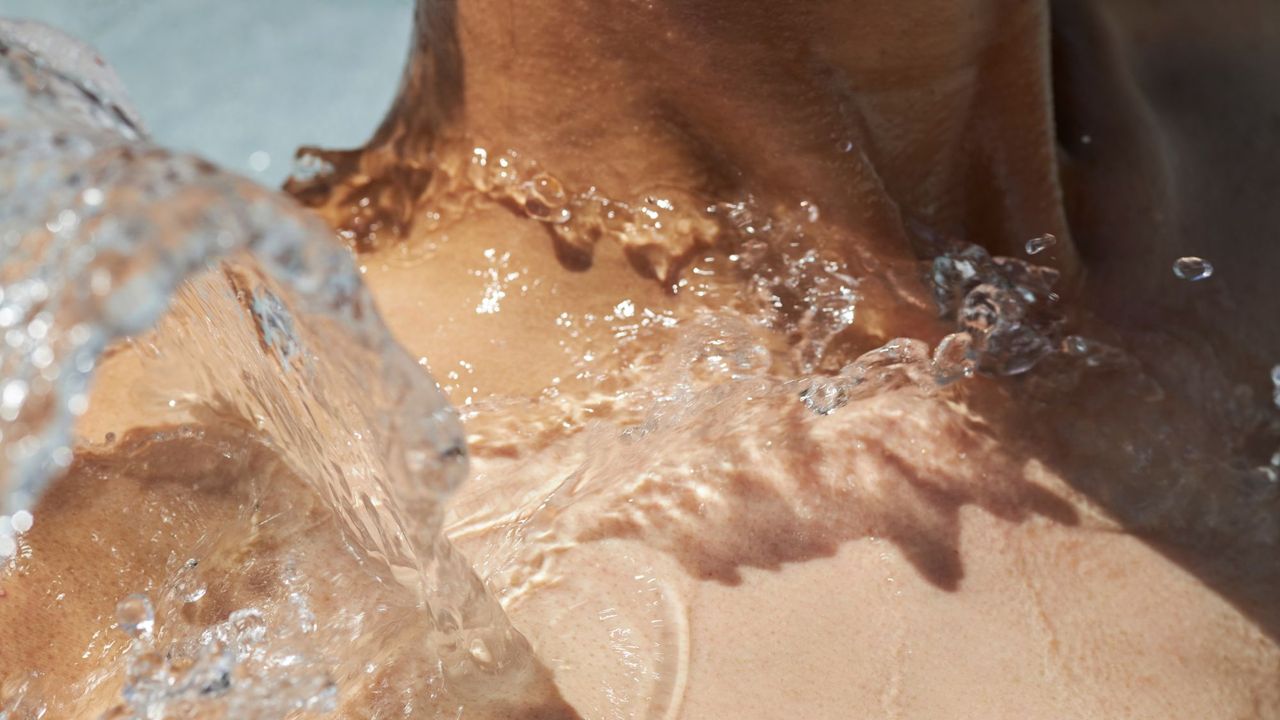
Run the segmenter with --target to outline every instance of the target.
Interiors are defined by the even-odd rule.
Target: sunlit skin
[[[603,686],[623,687],[602,614],[636,596],[635,578],[648,578],[679,606],[686,640],[670,707],[686,718],[1055,718],[1280,717],[1280,571],[1271,546],[1209,521],[1210,508],[1237,507],[1211,479],[1191,475],[1187,507],[1146,515],[1172,481],[1131,464],[1132,446],[1262,454],[1218,416],[1213,399],[1243,383],[1262,395],[1279,339],[1261,318],[1278,300],[1262,278],[1276,257],[1255,235],[1277,212],[1254,198],[1274,175],[1276,143],[1243,148],[1236,136],[1265,137],[1256,103],[1273,107],[1276,12],[1263,7],[1204,12],[1115,2],[1109,14],[1004,0],[812,3],[564,2],[523,8],[488,0],[424,1],[418,9],[419,46],[395,112],[330,193],[292,189],[353,240],[370,237],[369,207],[390,209],[356,258],[390,328],[464,412],[474,476],[452,501],[450,534],[501,595],[557,687],[521,710],[533,717],[611,717]],[[608,240],[569,260],[545,225],[500,202],[474,201],[436,227],[412,219],[452,198],[405,199],[425,186],[414,176],[477,146],[517,149],[577,194],[589,189],[629,203],[654,194],[695,200],[693,207],[747,198],[783,218],[817,206],[803,238],[868,273],[856,323],[831,346],[836,367],[897,336],[936,342],[955,326],[935,313],[918,264],[921,227],[1023,258],[1026,239],[1051,232],[1059,243],[1034,260],[1058,267],[1073,329],[1129,348],[1166,389],[1159,403],[1134,396],[1125,373],[1086,373],[1066,389],[1035,381],[1053,367],[1019,378],[977,377],[932,394],[894,392],[839,409],[820,423],[800,402],[764,400],[684,422],[632,455],[589,421],[625,422],[603,410],[565,417],[573,402],[663,381],[656,358],[678,352],[679,331],[640,329],[618,343],[621,302],[689,328],[734,297],[744,280],[730,271],[701,276],[702,295],[670,287],[697,268],[723,268],[727,244],[672,244],[669,253],[640,258]],[[42,687],[76,687],[71,717],[94,717],[117,702],[120,678],[79,686],[94,670],[86,645],[104,666],[124,645],[103,648],[116,598],[155,586],[169,556],[242,507],[255,471],[225,483],[215,469],[187,468],[200,492],[176,492],[159,451],[155,476],[99,488],[85,459],[41,501],[24,571],[0,578],[0,699],[37,666]],[[510,563],[528,558],[504,544],[505,513],[521,513],[575,541],[554,559],[565,584],[509,589]],[[595,471],[634,470],[578,506],[548,511],[539,506],[581,463],[585,446],[604,454]],[[88,420],[96,430],[127,421],[127,354],[101,376]],[[333,524],[319,521],[291,539],[320,573],[343,573]],[[792,337],[746,318],[747,335],[770,352],[774,375],[798,376]],[[1219,271],[1207,284],[1179,283],[1168,270],[1174,257],[1210,256]],[[213,591],[203,611],[213,616],[269,591],[246,584]],[[1204,67],[1241,68],[1230,83],[1179,58],[1191,36]],[[342,717],[360,717],[368,696],[343,697]],[[265,566],[283,549],[262,543],[246,545]],[[721,431],[732,421],[771,451]],[[1233,196],[1203,179],[1212,174],[1243,188]],[[273,488],[272,498],[305,492],[291,480]],[[701,506],[691,485],[712,493]]]

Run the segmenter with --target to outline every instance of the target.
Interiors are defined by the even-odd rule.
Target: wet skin
[[[799,4],[781,17],[770,3],[576,3],[533,10],[479,2],[423,4],[419,23],[435,39],[430,94],[412,73],[398,109],[338,191],[300,194],[355,237],[376,236],[359,260],[388,324],[410,351],[422,356],[467,418],[475,473],[452,505],[452,536],[503,597],[568,701],[586,717],[609,716],[604,686],[627,687],[600,612],[623,603],[641,575],[660,585],[683,619],[683,660],[657,674],[676,675],[683,717],[1280,717],[1280,621],[1272,599],[1280,589],[1274,546],[1254,539],[1250,522],[1275,516],[1274,501],[1240,499],[1203,474],[1175,483],[1175,448],[1252,451],[1213,402],[1240,382],[1260,386],[1273,335],[1242,343],[1256,308],[1276,300],[1251,280],[1202,288],[1173,283],[1166,259],[1197,249],[1230,269],[1267,255],[1244,238],[1268,221],[1263,207],[1177,194],[1225,161],[1193,149],[1218,142],[1226,130],[1179,105],[1180,97],[1209,97],[1246,128],[1244,103],[1190,68],[1178,88],[1151,81],[1161,43],[1208,19],[1120,4],[1115,28],[1074,7],[1051,9],[1043,4],[975,2]],[[953,327],[935,316],[915,263],[918,224],[1015,256],[1025,238],[1052,231],[1063,242],[1043,260],[1062,268],[1075,326],[1131,349],[1166,387],[1164,401],[1134,399],[1125,373],[1086,373],[1055,384],[1052,366],[1014,379],[977,378],[934,394],[892,391],[818,418],[793,397],[720,403],[660,428],[639,452],[614,438],[636,418],[617,408],[565,415],[598,388],[612,392],[664,382],[662,363],[743,280],[723,271],[705,281],[706,296],[670,291],[665,271],[608,241],[594,245],[588,263],[567,261],[547,227],[500,203],[480,202],[438,230],[411,225],[396,211],[414,189],[428,147],[442,156],[471,142],[520,149],[577,192],[591,185],[620,200],[671,190],[710,202],[753,195],[763,207],[794,210],[802,199],[822,209],[806,241],[847,258],[878,260],[855,324],[830,350],[836,367],[898,335],[936,341]],[[147,587],[170,549],[141,542],[161,514],[119,514],[119,506],[165,507],[196,531],[244,505],[245,484],[195,473],[198,494],[174,493],[162,476],[117,481],[101,496],[85,460],[42,502],[28,570],[0,580],[0,678],[39,664],[48,686],[71,685],[91,671],[79,656],[95,632],[109,631],[112,598]],[[542,558],[537,543],[507,546],[511,512],[569,545],[553,559],[567,585],[512,589],[513,567]],[[738,316],[748,341],[772,350],[768,376],[796,376],[795,337]],[[677,331],[640,329],[618,344],[620,302],[676,319]],[[690,270],[732,249],[731,238],[694,248],[673,241],[663,265]],[[1192,232],[1216,212],[1236,231],[1204,249]],[[584,499],[551,513],[540,508],[573,474]],[[118,687],[110,681],[79,698],[80,709],[108,707]],[[260,589],[231,586],[204,611],[243,602]],[[294,543],[323,547],[336,541],[322,523]],[[1227,40],[1251,32],[1222,19],[1209,36]],[[498,277],[504,292],[496,312],[478,313]],[[1168,461],[1135,466],[1131,448],[1148,448]],[[389,213],[368,215],[356,201],[364,194]],[[563,618],[555,605],[570,597],[582,611]],[[88,562],[84,547],[124,553]],[[264,565],[278,550],[265,543],[252,549]],[[1270,165],[1251,160],[1261,183]],[[1081,90],[1080,72],[1101,80]],[[366,698],[346,699],[353,717]]]

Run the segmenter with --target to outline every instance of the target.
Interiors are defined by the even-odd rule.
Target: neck
[[[557,177],[570,193],[588,190],[631,203],[661,190],[682,193],[707,202],[730,202],[751,196],[765,206],[816,205],[845,242],[879,254],[904,256],[913,252],[907,227],[915,223],[1013,254],[1028,238],[1048,232],[1064,238],[1069,234],[1061,211],[1047,72],[1047,11],[1043,4],[996,0],[926,0],[908,5],[888,0],[837,3],[799,2],[781,11],[776,3],[762,1],[652,0],[647,2],[567,0],[526,13],[498,0],[419,0],[414,53],[393,111],[362,154],[327,155],[339,168],[337,176],[370,206],[414,204],[441,158],[476,145],[514,149]],[[1058,261],[1071,269],[1070,244],[1061,242]],[[313,191],[317,204],[335,202],[330,193]],[[338,203],[352,206],[349,192]]]

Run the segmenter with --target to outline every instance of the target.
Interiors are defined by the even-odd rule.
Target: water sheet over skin
[[[17,307],[15,372],[28,372],[21,405],[36,396],[67,404],[67,424],[13,425],[29,438],[32,474],[5,476],[14,487],[39,488],[48,464],[71,464],[41,499],[18,497],[35,510],[34,527],[18,537],[12,576],[39,587],[0,609],[8,646],[33,649],[45,641],[21,633],[21,616],[73,597],[94,631],[56,646],[82,659],[82,684],[66,687],[36,673],[0,688],[0,707],[80,709],[106,697],[121,717],[151,712],[238,717],[330,710],[375,716],[572,717],[521,639],[504,623],[499,602],[535,640],[540,658],[572,681],[574,707],[589,717],[678,717],[691,676],[729,674],[730,633],[694,641],[718,616],[696,614],[691,597],[778,579],[761,610],[740,628],[749,650],[771,655],[764,633],[784,625],[806,589],[778,580],[848,549],[892,548],[927,588],[959,601],[970,569],[998,553],[962,554],[967,518],[1066,532],[1084,528],[1091,541],[1126,528],[1257,559],[1271,556],[1276,538],[1275,478],[1236,446],[1211,446],[1195,438],[1238,436],[1266,420],[1247,397],[1226,404],[1188,404],[1179,387],[1155,382],[1118,339],[1069,312],[1056,293],[1056,272],[1027,261],[918,233],[927,261],[828,252],[855,243],[821,222],[824,209],[807,201],[777,212],[750,197],[716,200],[676,192],[620,202],[585,188],[570,188],[519,152],[486,149],[482,142],[429,149],[409,132],[399,154],[365,159],[401,164],[388,176],[348,177],[350,155],[307,155],[321,186],[331,182],[341,231],[376,230],[395,240],[415,215],[420,236],[391,249],[372,241],[360,260],[379,301],[393,299],[396,281],[420,309],[399,314],[399,338],[445,308],[459,307],[471,319],[511,321],[558,344],[555,382],[537,385],[538,346],[482,332],[486,344],[439,376],[461,405],[478,481],[462,485],[446,517],[440,501],[459,485],[460,428],[420,368],[386,337],[348,257],[276,196],[117,133],[72,126],[64,143],[33,128],[11,168],[47,184],[40,205],[20,213],[14,249],[94,247],[66,284],[23,292],[23,304],[81,293],[91,311],[132,287],[116,277],[163,267],[159,285],[122,294],[128,328],[107,332],[85,355],[101,358],[64,372],[62,349],[39,350],[66,327],[45,306]],[[42,560],[41,549],[72,543],[93,558],[96,575],[79,575],[114,597],[85,603],[75,596],[75,566]],[[1253,685],[1254,708],[1276,707],[1271,686],[1256,681],[1275,669],[1275,653],[1222,664]],[[532,392],[493,392],[470,368],[508,360]],[[156,250],[98,275],[104,255],[96,241]],[[1261,643],[1236,614],[1221,613],[1197,627]],[[905,650],[882,697],[886,715],[900,714]],[[652,305],[602,268],[622,268],[658,288]],[[413,347],[426,365],[457,349],[431,335]],[[529,271],[530,247],[577,276]],[[1192,394],[1218,398],[1231,384],[1211,371]],[[582,286],[610,291],[603,313],[583,309]],[[1070,655],[1060,664],[1101,659],[1104,689],[1116,652]],[[475,217],[500,217],[508,234],[474,232]],[[474,573],[439,535],[441,524],[477,564]],[[750,683],[781,694],[780,679],[758,674]],[[145,496],[146,503],[105,523],[113,508]],[[37,385],[42,366],[72,385]],[[440,45],[430,60],[445,68],[458,59]],[[528,239],[552,233],[557,251]],[[44,101],[27,100],[22,91],[19,117]],[[101,525],[74,522],[78,507]],[[87,373],[97,377],[86,414]],[[45,68],[16,65],[40,81]],[[806,628],[822,634],[860,625]],[[1192,357],[1175,342],[1168,357]]]
[[[453,717],[461,704],[515,711],[514,703],[568,716],[527,647],[465,562],[439,534],[443,499],[466,477],[466,455],[456,417],[430,379],[387,334],[346,252],[324,228],[279,197],[196,159],[152,147],[115,87],[103,82],[96,57],[50,31],[0,26],[0,174],[4,349],[0,489],[3,493],[7,612],[40,596],[22,577],[49,569],[23,533],[58,533],[58,524],[44,527],[43,494],[53,479],[84,494],[89,483],[143,482],[160,468],[156,458],[185,457],[194,483],[222,481],[226,523],[208,525],[195,537],[161,533],[150,541],[191,557],[135,566],[133,592],[154,592],[155,626],[122,654],[122,639],[103,642],[105,666],[83,687],[48,686],[36,655],[25,677],[7,678],[0,707],[17,712],[65,712],[104,699],[86,690],[123,681],[124,716],[206,711],[270,718],[282,707],[321,709],[355,698],[376,718],[417,704],[431,716]],[[328,570],[308,561],[300,544],[250,552],[254,539],[319,523],[333,526],[337,552],[353,562],[345,593],[364,602],[316,616]],[[227,566],[225,594],[203,615],[188,612],[206,594],[187,587],[204,568]],[[263,502],[286,477],[295,478],[294,500],[264,534]],[[234,611],[261,619],[263,651],[238,649]],[[342,652],[353,643],[381,643],[382,665],[350,666],[361,655]],[[400,675],[396,693],[379,695],[377,666]],[[10,618],[6,649],[34,647]],[[244,428],[209,445],[205,427]],[[266,571],[234,562],[246,553],[272,565]],[[144,641],[166,658],[159,666],[138,645]],[[295,639],[310,662],[288,661]],[[174,673],[214,677],[173,683]],[[111,614],[100,611],[101,632],[111,629]],[[95,372],[105,391],[90,391]]]

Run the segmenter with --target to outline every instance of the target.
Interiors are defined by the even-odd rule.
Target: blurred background
[[[278,186],[289,173],[294,149],[305,143],[340,149],[360,145],[370,136],[392,101],[409,48],[414,0],[0,0],[0,16],[45,22],[94,46],[120,77],[155,140],[166,147],[198,153],[227,168],[269,185]]]

